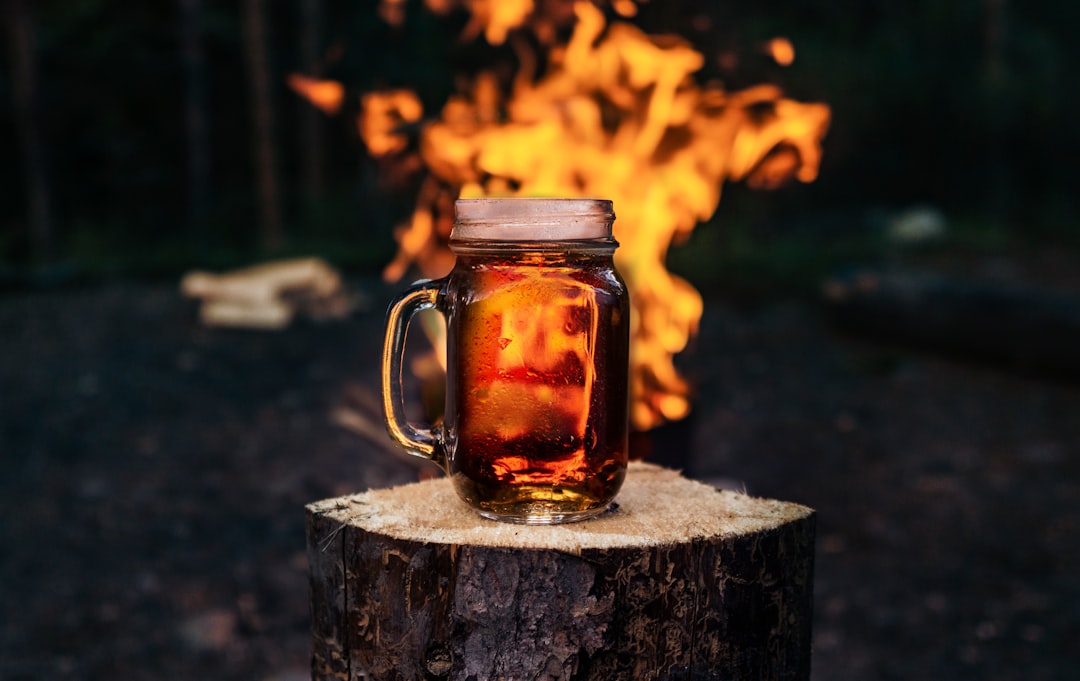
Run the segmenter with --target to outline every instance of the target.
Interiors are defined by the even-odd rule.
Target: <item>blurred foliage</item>
[[[1068,83],[1080,46],[1068,33],[1080,18],[1080,5],[1063,1],[961,0],[957,2],[858,0],[703,3],[693,0],[644,3],[635,21],[651,32],[680,33],[708,56],[701,78],[719,80],[732,89],[767,81],[779,83],[794,98],[829,102],[834,111],[820,179],[814,184],[761,193],[728,186],[717,216],[690,237],[694,248],[672,250],[673,263],[692,278],[713,276],[719,259],[730,276],[786,279],[785,272],[816,271],[840,260],[881,253],[872,215],[918,203],[933,205],[953,223],[998,236],[984,241],[1006,249],[1023,240],[1049,239],[1076,246],[1076,197],[1069,180],[1080,137],[1074,119],[1080,95]],[[204,0],[203,27],[210,129],[212,203],[205,225],[193,230],[186,221],[185,87],[176,2],[126,4],[117,0],[43,0],[37,3],[39,102],[60,254],[92,271],[171,274],[192,266],[234,265],[271,255],[257,251],[248,87],[245,81],[243,32],[238,4]],[[305,106],[283,83],[299,62],[299,2],[267,2],[282,197],[287,213],[288,253],[317,253],[347,267],[376,271],[394,251],[391,228],[413,205],[408,189],[389,191],[361,147],[352,118],[360,91],[402,85],[418,90],[429,112],[436,112],[454,86],[454,72],[487,58],[489,51],[457,42],[465,17],[433,15],[411,1],[406,25],[391,29],[376,16],[373,3],[324,1],[326,56],[324,75],[347,84],[351,109],[326,121],[327,195],[320,201],[305,200],[299,188],[299,114]],[[0,167],[0,264],[27,266],[25,191],[19,160],[9,52],[2,52],[0,68],[0,148],[8,150]],[[764,57],[759,44],[777,34],[792,38],[798,56],[785,70]]]

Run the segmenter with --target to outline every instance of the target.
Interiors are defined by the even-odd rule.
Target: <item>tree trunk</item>
[[[189,233],[195,236],[206,235],[206,223],[209,213],[210,161],[209,126],[206,93],[206,63],[202,40],[202,0],[179,0],[181,49],[186,82],[185,118],[187,162],[187,200]]]
[[[321,199],[325,195],[323,126],[323,114],[308,102],[301,99],[299,116],[301,131],[299,138],[301,145],[300,152],[303,190],[306,201],[311,202]],[[321,50],[323,24],[323,9],[322,0],[300,0],[300,59],[301,69],[304,74],[316,78],[322,75]]]
[[[1012,111],[1014,106],[1009,100],[1009,69],[1006,60],[1006,49],[1009,24],[1006,0],[983,0],[983,95],[985,117],[988,124],[985,141],[985,213],[1007,223],[1015,213],[1016,207],[1013,171],[1009,156],[1007,131],[1011,126]]]
[[[33,3],[28,0],[8,0],[4,6],[7,16],[16,122],[22,149],[22,162],[26,185],[27,240],[32,261],[49,262],[55,257],[55,240],[51,214],[51,193],[46,169],[45,150],[39,125],[40,113],[38,108],[36,43],[35,38],[35,19]]]
[[[257,180],[259,208],[260,243],[264,250],[275,251],[282,247],[284,239],[277,175],[277,153],[273,133],[274,111],[268,54],[264,0],[244,0],[244,20],[251,98],[254,168]]]
[[[1006,28],[1006,0],[983,0],[983,68],[985,80],[992,86],[996,87],[1000,85],[1004,75],[1004,51]]]
[[[308,546],[313,624],[313,679],[600,679],[724,679],[735,680],[808,679],[810,663],[814,513],[806,507],[715,490],[658,466],[633,463],[615,510],[589,521],[554,527],[517,526],[484,520],[463,506],[446,478],[320,502],[308,506]]]

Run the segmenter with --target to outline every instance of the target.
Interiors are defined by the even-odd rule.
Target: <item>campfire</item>
[[[717,84],[699,84],[693,76],[704,66],[704,55],[676,36],[652,36],[621,18],[609,22],[603,7],[591,2],[533,2],[529,0],[427,0],[429,11],[445,12],[461,4],[472,13],[463,38],[510,45],[518,59],[516,72],[493,67],[462,78],[458,92],[437,112],[425,112],[416,93],[404,90],[365,93],[357,126],[369,152],[387,166],[418,168],[424,176],[411,217],[394,232],[400,250],[384,271],[386,280],[397,281],[414,267],[428,279],[447,275],[454,261],[447,245],[455,199],[491,196],[570,196],[611,198],[616,210],[617,266],[629,286],[632,305],[631,419],[634,429],[645,430],[685,417],[690,410],[691,384],[676,370],[674,359],[696,331],[703,311],[702,297],[690,283],[666,270],[668,247],[687,238],[696,225],[715,214],[724,181],[743,181],[757,188],[773,188],[792,178],[808,183],[816,178],[830,112],[826,104],[794,102],[769,84],[730,93]],[[329,114],[340,110],[344,91],[340,84],[293,75],[290,86]],[[781,65],[794,60],[794,48],[788,40],[777,37],[763,48]],[[404,2],[384,0],[380,14],[389,21],[404,21]],[[638,7],[630,0],[612,0],[610,7],[616,15],[632,16]]]

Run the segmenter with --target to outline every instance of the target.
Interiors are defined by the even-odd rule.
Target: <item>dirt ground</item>
[[[392,289],[368,278],[349,282],[362,303],[347,320],[328,323],[301,322],[282,332],[210,330],[198,325],[194,304],[179,297],[175,285],[124,282],[0,296],[0,679],[218,679],[295,681],[308,678],[308,615],[303,506],[318,499],[417,479],[418,468],[376,441],[336,424],[331,414],[341,405],[364,406],[375,396],[383,310]],[[1073,680],[1080,669],[1080,384],[998,366],[875,344],[833,333],[814,304],[774,302],[746,305],[711,297],[698,339],[679,361],[697,388],[693,417],[648,435],[654,460],[685,469],[690,477],[813,506],[818,512],[813,678],[817,681],[867,679]]]

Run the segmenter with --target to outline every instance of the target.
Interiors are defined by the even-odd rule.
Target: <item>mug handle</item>
[[[445,280],[429,280],[418,282],[394,299],[388,308],[381,366],[382,376],[382,402],[386,428],[392,439],[413,455],[429,460],[446,470],[446,454],[438,429],[413,425],[405,415],[402,382],[402,362],[405,341],[410,321],[420,311],[430,309],[442,310],[439,303]]]

